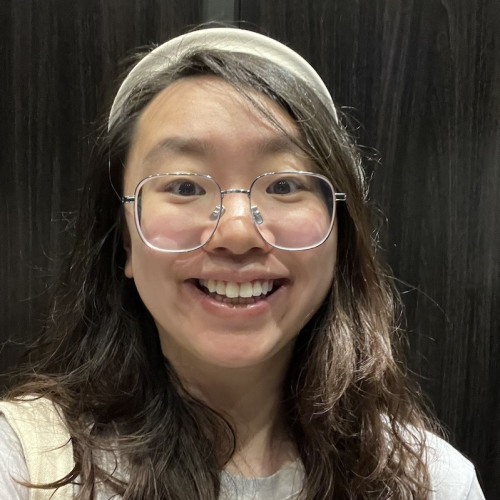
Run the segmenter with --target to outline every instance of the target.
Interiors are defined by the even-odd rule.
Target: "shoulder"
[[[22,467],[23,473],[22,478],[33,484],[45,484],[57,481],[69,474],[74,467],[73,450],[70,435],[59,407],[46,398],[27,396],[20,399],[5,401],[0,401],[0,416],[3,420],[4,440],[11,443],[9,456],[14,457],[14,462]],[[72,484],[66,484],[56,490],[50,488],[42,490],[55,500],[71,497]]]
[[[27,447],[44,452],[56,447],[64,447],[70,439],[70,436],[66,426],[65,420],[59,407],[50,400],[46,398],[33,396],[26,396],[19,399],[4,401],[0,401],[0,414],[2,414],[17,435],[25,452]]]
[[[448,443],[434,434],[426,432],[426,460],[430,477],[432,492],[430,496],[430,500],[483,500],[484,496],[479,485],[475,469],[472,463],[468,460],[458,451]]]
[[[30,496],[27,488],[19,484],[19,481],[24,481],[28,480],[28,471],[24,455],[21,444],[16,434],[3,415],[0,413],[0,489],[7,498],[14,500],[27,500]]]

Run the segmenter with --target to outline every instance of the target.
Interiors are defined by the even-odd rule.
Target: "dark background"
[[[122,68],[119,63],[137,47],[169,38],[209,19],[245,21],[242,25],[271,35],[295,48],[317,68],[339,105],[345,108],[357,125],[357,137],[367,156],[367,168],[374,174],[370,194],[387,219],[381,229],[386,257],[398,278],[407,310],[408,361],[450,435],[450,440],[476,464],[487,498],[498,498],[500,487],[500,154],[500,2],[496,0],[283,0],[265,1],[113,0],[0,0],[0,226],[3,232],[0,238],[0,371],[7,373],[24,343],[37,335],[46,306],[45,286],[70,242],[70,225],[95,139],[95,130],[105,112]]]

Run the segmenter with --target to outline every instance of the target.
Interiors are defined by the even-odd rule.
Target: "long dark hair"
[[[50,398],[62,408],[72,438],[76,466],[69,476],[60,480],[59,485],[81,478],[81,498],[92,498],[99,480],[125,499],[216,499],[220,492],[220,472],[235,450],[235,436],[231,423],[188,393],[162,353],[156,328],[133,283],[124,276],[123,219],[120,198],[125,162],[138,116],[149,102],[171,82],[189,76],[212,75],[227,81],[279,128],[254,95],[263,93],[287,111],[301,129],[300,147],[338,190],[347,193],[347,202],[338,206],[338,251],[335,280],[321,307],[298,336],[283,388],[283,405],[289,435],[296,445],[305,470],[304,499],[352,498],[427,498],[429,479],[424,459],[425,431],[429,424],[414,387],[409,384],[399,357],[398,299],[386,269],[379,262],[359,156],[345,129],[307,84],[269,61],[252,56],[212,50],[193,52],[171,67],[147,78],[124,105],[111,129],[103,132],[83,195],[73,250],[66,260],[54,294],[52,308],[39,345],[29,353],[26,374],[8,395],[13,398],[30,393]],[[101,450],[113,452],[126,477],[112,474],[99,458]]]

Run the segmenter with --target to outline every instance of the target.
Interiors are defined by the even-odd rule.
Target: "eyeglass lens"
[[[209,177],[193,174],[163,174],[148,178],[141,183],[136,194],[136,216],[140,233],[147,244],[156,249],[163,251],[179,252],[193,250],[202,246],[209,241],[217,227],[220,218],[224,217],[223,196],[246,196],[246,193],[221,192],[217,183]],[[315,174],[297,173],[273,173],[258,177],[251,186],[249,214],[262,237],[270,244],[278,248],[293,250],[307,249],[321,244],[329,235],[333,222],[335,202],[333,188],[326,179]]]

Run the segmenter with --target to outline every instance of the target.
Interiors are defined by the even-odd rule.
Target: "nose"
[[[224,191],[222,213],[216,230],[209,242],[204,246],[207,251],[227,252],[237,255],[242,255],[250,251],[268,252],[273,248],[264,240],[254,224],[254,215],[250,208],[248,192],[243,190]]]

